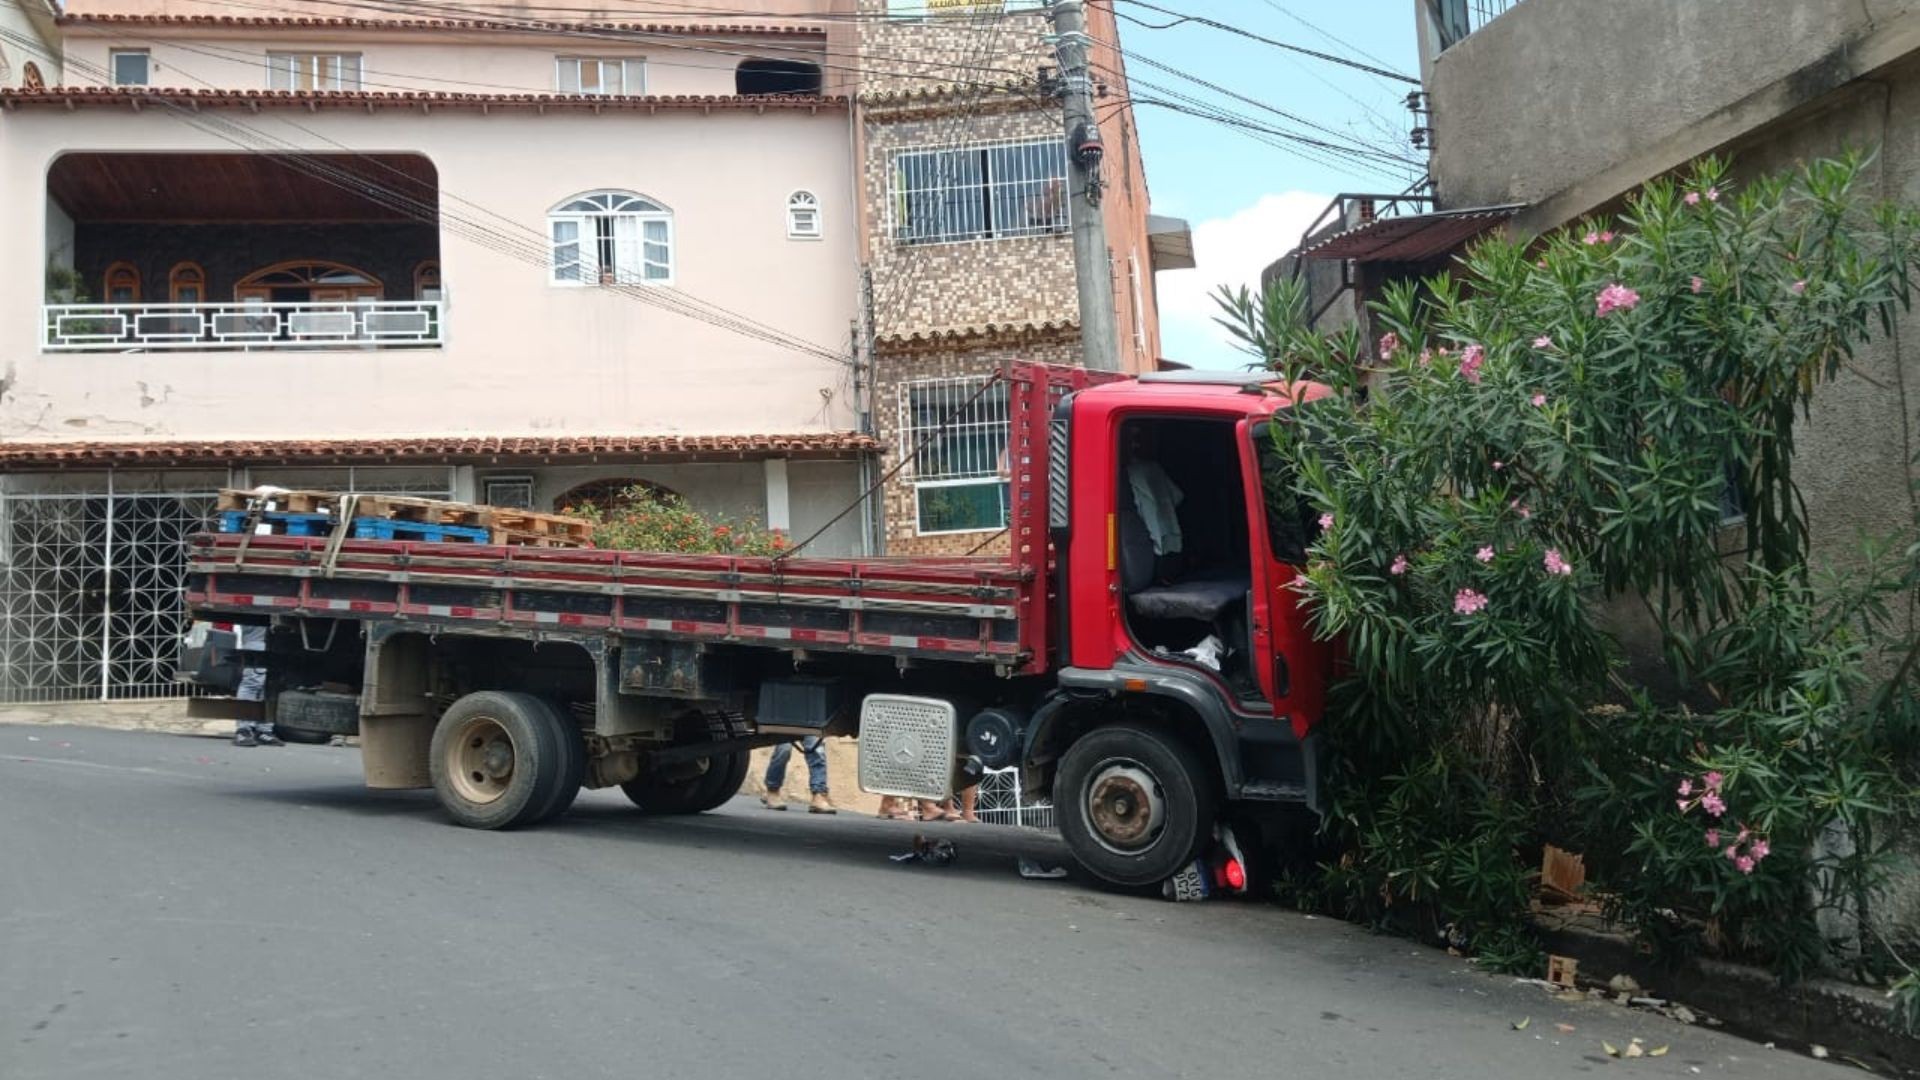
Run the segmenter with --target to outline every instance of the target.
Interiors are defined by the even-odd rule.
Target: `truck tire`
[[[579,728],[564,705],[549,699],[536,699],[549,713],[560,734],[560,746],[565,756],[554,792],[552,804],[534,820],[542,821],[564,814],[576,800],[582,788],[588,761],[587,748]]]
[[[552,811],[563,796],[572,756],[566,740],[574,735],[550,706],[530,694],[481,690],[456,700],[437,722],[430,742],[429,771],[438,799],[456,825],[485,829],[506,829],[532,824]]]
[[[676,782],[663,782],[645,775],[621,785],[621,789],[635,805],[644,811],[663,814],[688,814],[706,812],[723,804],[739,791],[749,767],[749,755],[743,751],[707,759],[708,767],[706,771],[692,778]]]
[[[273,732],[284,741],[288,743],[311,745],[328,745],[334,737],[334,733],[289,727],[276,722]]]
[[[1137,888],[1164,881],[1196,857],[1210,837],[1217,803],[1212,776],[1194,751],[1170,735],[1148,727],[1124,724],[1095,729],[1070,745],[1061,760],[1054,787],[1055,813],[1063,839],[1081,864],[1095,876],[1118,887]]]

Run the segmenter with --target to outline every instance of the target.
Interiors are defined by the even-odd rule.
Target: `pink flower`
[[[1696,192],[1688,192],[1684,197],[1684,202],[1688,205],[1697,205],[1701,199],[1700,193]]]
[[[1692,780],[1689,778],[1684,778],[1678,783],[1677,791],[1680,796],[1685,797],[1690,796],[1693,789]]]
[[[1491,463],[1492,470],[1499,471],[1504,470],[1505,464],[1503,461],[1496,460]]]
[[[1767,840],[1761,839],[1753,842],[1749,848],[1749,853],[1756,862],[1765,858],[1770,854],[1770,846]]]
[[[1602,289],[1597,298],[1597,315],[1604,316],[1615,310],[1625,309],[1630,311],[1641,300],[1637,292],[1618,283],[1612,283]]]
[[[1423,368],[1428,367],[1431,363],[1433,355],[1431,349],[1423,349],[1418,356],[1418,363]]]
[[[1714,828],[1710,828],[1704,833],[1706,845],[1711,848],[1717,848],[1719,844],[1720,834],[1718,829]]]
[[[1389,360],[1399,346],[1399,342],[1395,333],[1389,332],[1382,336],[1379,343],[1379,356],[1382,361]]]
[[[1724,856],[1731,861],[1739,857],[1738,852],[1738,846],[1735,844],[1729,844],[1722,852]]]
[[[1319,527],[1324,531],[1332,528],[1335,520],[1334,515],[1330,512],[1323,512],[1318,519]]]
[[[1537,349],[1549,349],[1553,347],[1553,339],[1548,335],[1543,334],[1535,338],[1532,343],[1533,347]]]
[[[1492,546],[1482,546],[1475,554],[1476,559],[1483,564],[1490,563],[1495,557],[1495,552]]]
[[[1595,232],[1591,231],[1583,238],[1585,244],[1590,246],[1611,243],[1615,238],[1615,234],[1610,231]]]
[[[1725,804],[1718,794],[1710,791],[1700,799],[1700,805],[1711,817],[1720,818],[1725,812]]]
[[[1463,349],[1462,358],[1458,367],[1458,373],[1469,382],[1478,385],[1482,379],[1480,371],[1485,359],[1483,347],[1477,344],[1470,344]]]
[[[1698,294],[1702,292],[1704,287],[1704,281],[1702,277],[1696,275],[1691,278],[1691,290],[1694,294]]]
[[[1454,604],[1454,610],[1456,614],[1464,616],[1472,615],[1483,609],[1488,603],[1487,597],[1470,588],[1463,588],[1457,592]]]
[[[1615,234],[1610,231],[1603,231],[1600,236],[1601,242],[1603,243],[1611,243],[1615,238]]]
[[[1795,281],[1789,288],[1789,291],[1796,296],[1804,294],[1807,283],[1804,279]]]
[[[1596,245],[1601,242],[1598,231],[1590,231],[1583,239],[1584,244],[1591,246]]]
[[[1530,519],[1531,515],[1530,509],[1521,503],[1517,498],[1509,502],[1510,509],[1513,509],[1523,520]]]
[[[1547,396],[1543,393],[1536,393],[1529,398],[1529,404],[1536,408],[1543,407],[1547,402]]]
[[[1550,575],[1569,576],[1573,573],[1570,564],[1565,561],[1557,549],[1547,549],[1543,561],[1545,569]]]
[[[1404,554],[1399,554],[1395,559],[1389,568],[1389,574],[1396,576],[1402,576],[1407,572],[1408,566],[1408,560]]]
[[[1720,196],[1717,187],[1710,187],[1705,194],[1705,198],[1710,202],[1717,202]]]
[[[1678,808],[1683,814],[1690,809],[1691,803],[1685,798],[1680,798],[1675,800]]]
[[[1710,771],[1703,777],[1703,781],[1707,789],[1711,791],[1717,791],[1720,787],[1724,779],[1723,774],[1717,771]]]
[[[1741,855],[1735,859],[1735,864],[1741,873],[1746,874],[1751,874],[1755,868],[1756,860],[1748,855]]]

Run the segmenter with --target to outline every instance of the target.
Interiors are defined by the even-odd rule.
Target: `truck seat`
[[[1226,608],[1246,597],[1250,584],[1245,573],[1225,572],[1205,575],[1139,590],[1128,595],[1129,608],[1139,616],[1156,619],[1180,619],[1215,622]]]

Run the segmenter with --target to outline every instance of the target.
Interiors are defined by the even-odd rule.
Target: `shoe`
[[[837,809],[833,806],[826,792],[814,792],[811,796],[809,804],[809,812],[815,814],[837,814]]]
[[[768,810],[783,811],[787,810],[787,805],[783,796],[779,792],[767,791],[761,798],[762,806]]]
[[[286,745],[275,733],[269,730],[255,732],[257,745],[275,747]]]
[[[250,728],[243,728],[236,731],[233,740],[234,745],[242,747],[252,747],[258,745],[258,738],[256,732]]]

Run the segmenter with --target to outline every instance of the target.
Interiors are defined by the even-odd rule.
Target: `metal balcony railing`
[[[1521,2],[1521,0],[1428,0],[1438,28],[1443,50],[1457,43]]]
[[[359,347],[432,347],[444,343],[443,303],[439,301],[370,301],[188,304],[58,304],[43,306],[42,345],[46,351],[253,350]]]

